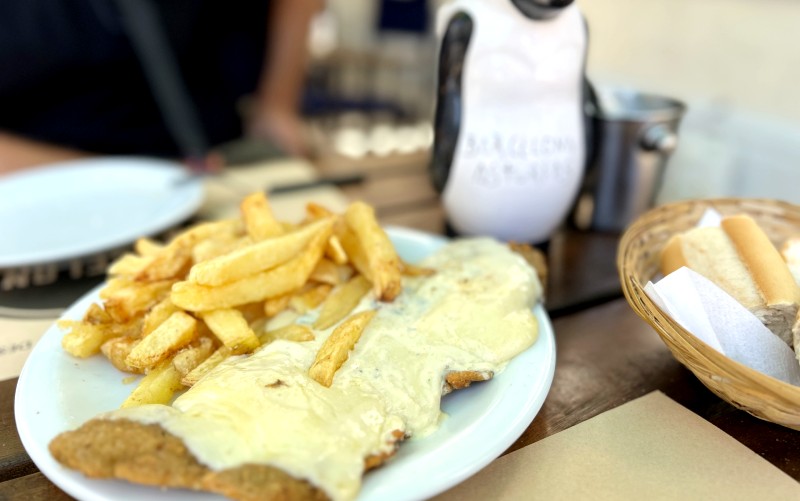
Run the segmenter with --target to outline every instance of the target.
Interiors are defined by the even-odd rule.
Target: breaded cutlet
[[[144,424],[125,419],[108,419],[94,418],[77,429],[59,434],[49,445],[49,450],[57,461],[92,478],[115,478],[137,483],[162,487],[181,488],[214,492],[240,501],[313,501],[330,499],[325,493],[304,480],[295,478],[279,469],[270,466],[251,464],[221,471],[214,471],[199,463],[182,441],[156,424]],[[491,379],[493,373],[474,371],[455,371],[447,374],[443,386],[443,394],[468,387],[471,383]],[[388,460],[393,454],[373,455],[365,459],[365,470],[376,468]],[[394,437],[398,444],[404,437],[400,431]]]
[[[76,430],[60,434],[49,445],[50,452],[60,463],[95,478],[117,478],[136,483],[165,487],[184,488],[214,492],[241,501],[262,501],[327,500],[328,496],[322,491],[303,480],[296,479],[274,467],[250,464],[218,472],[211,470],[198,462],[180,439],[170,434],[158,425],[141,423],[122,419],[113,420],[92,419]]]

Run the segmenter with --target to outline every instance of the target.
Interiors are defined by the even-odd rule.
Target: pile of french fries
[[[315,204],[308,204],[306,219],[297,225],[276,220],[263,193],[253,193],[241,202],[240,218],[197,224],[163,244],[144,238],[136,242],[133,253],[126,254],[109,267],[107,285],[100,291],[101,304],[92,304],[81,321],[63,320],[58,325],[67,331],[61,345],[70,354],[83,358],[103,353],[117,369],[133,374],[145,374],[122,407],[169,402],[177,392],[187,389],[229,356],[246,354],[279,338],[300,343],[314,340],[318,331],[336,327],[322,344],[308,374],[319,383],[330,387],[337,369],[345,362],[376,310],[350,314],[371,289],[380,301],[391,301],[401,292],[402,276],[432,273],[401,261],[370,206],[356,201],[341,215]],[[267,330],[268,320],[287,310],[299,315],[318,308],[319,313],[312,326],[290,323],[279,329]]]

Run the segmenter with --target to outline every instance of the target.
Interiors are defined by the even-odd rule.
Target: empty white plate
[[[104,157],[59,163],[0,177],[0,269],[63,261],[111,249],[132,243],[137,237],[154,235],[190,217],[202,205],[204,193],[200,179],[187,179],[187,171],[178,163],[153,159],[126,157]]]

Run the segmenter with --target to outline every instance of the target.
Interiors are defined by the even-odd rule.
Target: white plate
[[[185,170],[177,163],[152,159],[127,157],[116,158],[106,157],[66,162],[0,177],[0,268],[24,266],[63,261],[130,244],[138,237],[154,235],[188,218],[199,208],[204,196],[202,184],[200,180],[180,181],[186,177]]]
[[[555,367],[555,342],[551,324],[543,306],[537,305],[534,310],[540,329],[539,339],[533,346],[515,358],[504,371],[491,380],[451,394],[444,398],[442,406],[448,417],[436,432],[425,438],[404,443],[394,458],[384,466],[366,475],[358,501],[416,500],[428,498],[468,478],[496,458],[514,442],[528,426],[541,407],[551,385]],[[67,493],[81,500],[107,501],[120,499],[150,501],[183,500],[218,500],[219,496],[182,490],[164,490],[113,480],[91,480],[58,464],[48,452],[47,445],[58,433],[75,427],[99,413],[117,408],[133,388],[133,384],[121,384],[126,375],[114,369],[102,356],[79,361],[64,353],[60,345],[61,331],[52,326],[35,347],[25,365],[17,386],[15,405],[16,422],[23,445],[41,472]],[[389,232],[402,258],[413,262],[429,254],[446,241],[442,238],[410,230],[391,228]],[[78,319],[97,297],[96,289],[80,300],[66,312],[65,318]]]

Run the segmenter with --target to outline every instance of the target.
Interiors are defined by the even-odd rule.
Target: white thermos
[[[567,216],[576,198],[584,173],[586,150],[585,88],[586,26],[577,5],[571,0],[455,0],[440,7],[437,18],[437,32],[440,39],[434,149],[430,171],[435,186],[440,190],[448,222],[456,233],[464,235],[489,235],[502,239],[536,244],[546,242]]]

